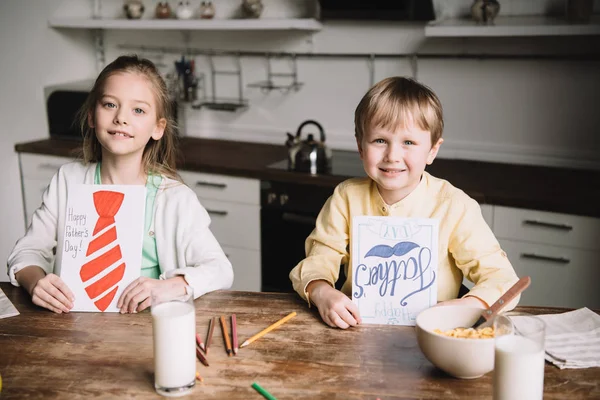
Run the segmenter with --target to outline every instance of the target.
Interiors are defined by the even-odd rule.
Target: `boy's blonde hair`
[[[365,132],[373,128],[381,128],[394,130],[400,127],[405,127],[407,123],[415,123],[420,129],[431,132],[431,141],[434,146],[441,137],[443,130],[443,112],[440,100],[430,88],[409,78],[401,77],[389,77],[375,84],[362,98],[355,111],[355,135],[358,141],[362,141]]]
[[[144,150],[142,160],[144,170],[147,174],[151,173],[163,175],[173,179],[180,180],[176,170],[176,164],[175,126],[172,108],[166,84],[153,63],[148,59],[140,58],[136,55],[120,56],[103,69],[96,80],[93,87],[79,112],[79,122],[84,139],[82,151],[82,157],[85,163],[102,161],[102,147],[97,138],[94,129],[88,124],[88,114],[94,118],[95,108],[103,95],[105,85],[108,78],[115,74],[122,73],[134,73],[145,76],[154,93],[157,109],[157,121],[164,117],[166,123],[163,135],[159,140],[150,139]]]

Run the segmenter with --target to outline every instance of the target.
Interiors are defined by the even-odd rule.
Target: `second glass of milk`
[[[513,312],[497,316],[494,323],[495,333],[495,356],[493,380],[493,400],[542,400],[544,388],[545,346],[545,323],[540,319],[530,314]]]

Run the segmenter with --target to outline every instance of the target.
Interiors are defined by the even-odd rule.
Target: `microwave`
[[[44,93],[49,131],[50,138],[81,140],[83,139],[78,119],[77,121],[78,114],[92,88],[95,81],[94,79],[90,79],[48,86],[44,87]],[[172,115],[176,127],[178,119],[178,102],[171,99]],[[176,128],[174,133],[179,136],[179,130]]]
[[[427,21],[435,19],[433,4],[433,0],[319,0],[320,12],[320,18],[324,20],[377,20],[400,21]]]
[[[59,84],[44,87],[44,94],[49,133],[50,137],[64,139],[83,140],[81,130],[77,118],[78,114],[95,82],[92,79]]]

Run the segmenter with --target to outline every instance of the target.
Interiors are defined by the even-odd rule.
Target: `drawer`
[[[42,180],[25,179],[23,182],[24,208],[25,215],[26,227],[30,225],[31,218],[35,210],[41,206],[43,194],[47,188],[50,182],[50,179],[46,180]]]
[[[261,291],[261,262],[260,251],[243,249],[229,246],[222,246],[222,248],[232,264],[234,273],[234,281],[231,290],[250,291],[258,292]]]
[[[260,180],[244,178],[184,171],[180,171],[180,175],[186,185],[193,189],[200,198],[229,201],[240,203],[256,205],[260,205]]]
[[[574,308],[586,307],[591,308],[600,308],[600,292],[597,287],[600,280],[600,251],[594,251],[512,241],[508,240],[500,240],[500,244],[508,256],[519,277],[530,275],[532,280],[531,285],[522,295],[520,305],[569,307]]]
[[[493,205],[485,204],[481,204],[480,206],[483,218],[491,229],[493,230],[493,211],[494,207]]]
[[[600,235],[600,219],[563,214],[522,209],[494,206],[494,214],[493,231],[498,238],[552,245],[563,246],[594,250],[598,250],[598,239]]]
[[[260,207],[258,206],[220,201],[204,199],[200,197],[200,201],[211,217],[211,223],[210,228],[220,244],[252,250],[260,250]]]
[[[63,164],[70,162],[72,159],[64,157],[32,154],[23,153],[19,153],[21,171],[23,178],[46,180],[48,184],[53,176]]]

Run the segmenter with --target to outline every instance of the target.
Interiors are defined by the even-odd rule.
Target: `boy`
[[[482,216],[478,203],[445,180],[435,178],[423,170],[434,161],[442,142],[443,120],[441,102],[429,88],[411,79],[392,77],[379,82],[365,94],[355,112],[355,135],[361,160],[368,177],[350,179],[338,185],[320,212],[315,228],[306,241],[306,257],[289,273],[294,289],[307,301],[317,306],[324,322],[333,327],[346,328],[359,324],[361,320],[357,307],[351,300],[352,280],[347,278],[340,292],[333,287],[338,278],[340,265],[345,264],[346,277],[352,277],[352,267],[349,252],[352,217],[365,215],[434,218],[439,220],[438,299],[444,305],[461,305],[485,308],[493,303],[518,280],[514,270]],[[464,276],[476,284],[462,299],[456,299]],[[515,299],[505,309],[513,308],[519,300]]]

